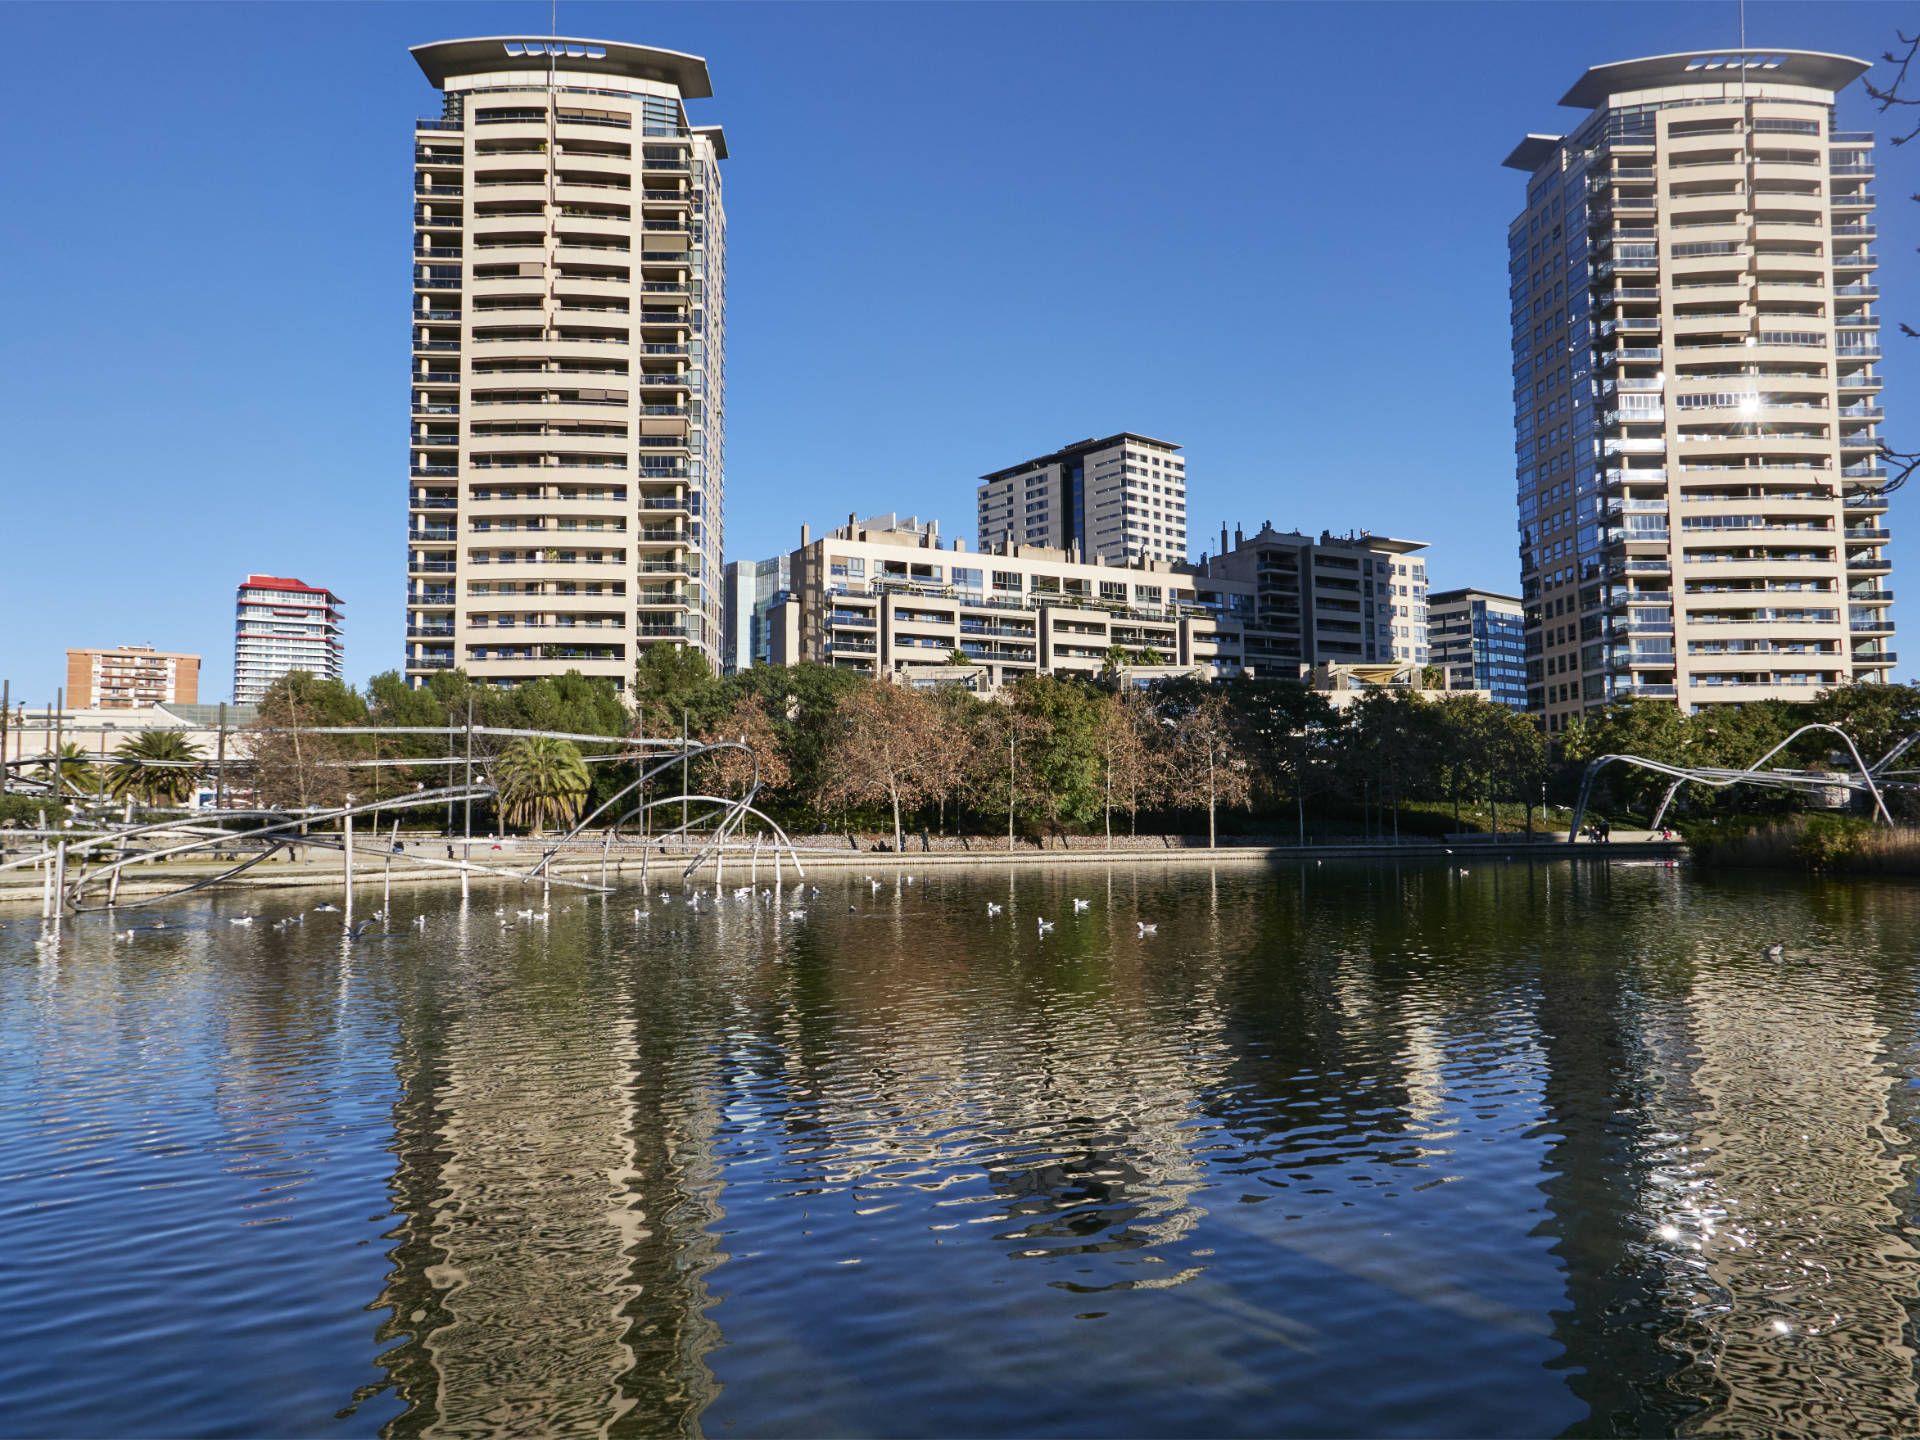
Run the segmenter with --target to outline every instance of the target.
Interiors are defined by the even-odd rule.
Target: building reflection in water
[[[1720,900],[1651,871],[1569,878],[1544,870],[1440,877],[1429,871],[1276,885],[1203,879],[1188,896],[1178,964],[1095,926],[990,952],[906,908],[828,941],[768,917],[716,916],[698,944],[631,952],[583,917],[537,953],[501,942],[450,974],[413,973],[402,995],[391,1277],[379,1303],[389,1379],[407,1407],[392,1434],[697,1433],[721,1393],[712,1368],[723,1322],[790,1374],[846,1356],[854,1330],[769,1337],[750,1297],[717,1311],[708,1278],[741,1236],[808,1237],[800,1252],[728,1275],[793,1284],[791,1266],[861,1262],[833,1246],[886,1234],[889,1298],[911,1297],[931,1243],[990,1237],[994,1259],[926,1276],[956,1312],[1013,1273],[1036,1314],[1046,1289],[1087,1297],[1177,1289],[1201,1319],[1187,1331],[1107,1339],[1254,1393],[1287,1369],[1272,1357],[1222,1357],[1224,1324],[1306,1353],[1317,1342],[1312,1315],[1283,1314],[1266,1276],[1214,1265],[1215,1248],[1252,1238],[1299,1274],[1336,1271],[1456,1325],[1462,1354],[1516,1356],[1584,1418],[1567,1433],[1832,1433],[1838,1414],[1878,1431],[1906,1428],[1919,1403],[1906,1327],[1916,1298],[1906,1114],[1914,1022],[1871,959],[1820,943],[1768,971],[1726,939],[1753,897]],[[933,1339],[957,1374],[1009,1368],[1004,1333],[952,1323]],[[1409,1215],[1441,1217],[1424,1240],[1392,1232]]]
[[[1686,894],[1684,917],[1680,876],[1591,879],[1615,892],[1556,925],[1565,960],[1543,987],[1541,1018],[1549,1055],[1549,1097],[1557,1133],[1547,1185],[1568,1277],[1569,1309],[1556,1317],[1573,1388],[1593,1409],[1576,1434],[1662,1433],[1791,1436],[1911,1432],[1918,1409],[1909,1323],[1920,1293],[1910,1232],[1914,1165],[1890,1105],[1911,1108],[1901,1076],[1917,1059],[1910,1000],[1880,996],[1869,924],[1802,936],[1783,961],[1765,959],[1769,913],[1803,928],[1804,903],[1771,907],[1759,893]],[[1726,925],[1699,913],[1721,902]]]
[[[668,1045],[646,1032],[632,999],[596,972],[524,974],[464,996],[426,980],[408,998],[401,1053],[404,1096],[397,1109],[393,1269],[377,1307],[390,1313],[380,1332],[390,1381],[407,1407],[387,1433],[428,1436],[694,1433],[714,1387],[703,1358],[717,1340],[701,1278],[715,1258],[706,1234],[720,1214],[700,1116]]]

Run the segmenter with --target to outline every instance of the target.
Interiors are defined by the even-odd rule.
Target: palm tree
[[[569,823],[581,812],[590,788],[590,776],[576,747],[567,741],[546,737],[519,738],[501,752],[492,769],[504,816],[510,823],[529,824],[534,838],[539,838],[548,819]]]
[[[60,762],[60,775],[63,793],[94,794],[100,789],[99,774],[92,757],[78,743],[69,741],[61,745],[56,752],[48,752],[41,757],[47,780],[52,781],[56,756]]]
[[[107,778],[108,788],[116,797],[129,797],[151,804],[180,804],[193,794],[198,776],[197,763],[205,758],[203,752],[177,731],[146,731],[120,744]]]

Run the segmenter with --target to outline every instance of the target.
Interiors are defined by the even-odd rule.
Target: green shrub
[[[50,825],[57,825],[67,817],[66,806],[38,796],[16,794],[0,796],[0,822],[13,821],[17,826],[30,828],[37,825],[40,813],[44,810]]]
[[[1834,815],[1815,814],[1806,816],[1794,827],[1798,832],[1792,843],[1793,854],[1810,869],[1820,871],[1842,868],[1862,857],[1868,845],[1873,827],[1866,821]]]

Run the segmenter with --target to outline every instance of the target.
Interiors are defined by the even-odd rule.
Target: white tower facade
[[[718,166],[727,149],[719,128],[690,126],[683,102],[712,94],[702,58],[601,40],[489,38],[438,42],[411,52],[443,97],[442,114],[416,122],[407,675],[417,686],[438,669],[462,668],[474,678],[505,685],[576,670],[628,688],[640,649],[657,644],[694,646],[719,664],[725,473],[725,223]]]

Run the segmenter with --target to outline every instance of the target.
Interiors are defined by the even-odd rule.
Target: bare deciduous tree
[[[1206,806],[1210,849],[1217,845],[1216,814],[1219,805],[1247,805],[1251,792],[1251,766],[1233,726],[1231,713],[1224,697],[1211,693],[1175,720],[1171,735],[1174,762],[1169,772],[1170,790],[1177,804]]]
[[[1137,812],[1140,805],[1160,797],[1166,782],[1165,753],[1151,705],[1141,690],[1128,685],[1108,697],[1101,712],[1099,738],[1105,832],[1109,848],[1112,836],[1111,815],[1116,806],[1128,812],[1130,829],[1137,834]]]
[[[892,809],[895,851],[902,849],[902,814],[939,794],[945,769],[940,750],[947,731],[938,708],[927,694],[909,686],[881,683],[862,687],[842,697],[835,710],[840,728],[826,755],[820,797],[822,805],[889,803]]]
[[[776,732],[760,697],[751,694],[742,696],[717,726],[698,735],[704,744],[743,740],[750,746],[758,760],[758,780],[763,789],[778,790],[786,785],[791,774]],[[721,750],[705,758],[702,762],[702,782],[718,795],[744,794],[755,777],[754,759],[736,749]]]

